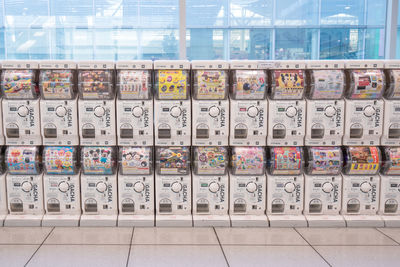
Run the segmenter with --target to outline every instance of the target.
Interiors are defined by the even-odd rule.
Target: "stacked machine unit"
[[[378,173],[381,162],[381,155],[379,147],[371,146],[359,147],[350,146],[352,147],[344,147],[343,189],[342,208],[341,212],[343,215],[348,227],[384,227],[384,221],[377,214],[379,208],[380,188],[380,177]]]
[[[5,160],[7,168],[6,181],[7,186],[6,186],[8,205],[9,214],[6,218],[4,224],[6,226],[41,226],[42,219],[44,214],[43,201],[43,177],[41,167],[41,163],[39,147],[33,146],[8,146],[5,152],[6,156]]]
[[[153,65],[152,61],[122,61],[116,63],[117,75],[117,124],[118,146],[152,146],[154,138],[153,129],[153,112],[152,81],[152,69]]]
[[[81,178],[81,195],[82,209],[83,213],[81,217],[80,226],[117,226],[118,208],[117,178],[116,169],[116,154],[115,147],[107,146],[88,146],[86,147],[81,147],[81,167],[82,171]]]
[[[257,61],[230,61],[231,75],[231,81],[230,103],[231,109],[230,134],[229,142],[230,146],[265,146],[267,135],[267,120],[268,104],[266,98],[267,73]]]
[[[192,185],[190,168],[190,147],[158,147],[156,150],[156,166],[155,183],[156,193],[155,197],[156,209],[156,226],[192,227],[191,186]]]
[[[305,186],[304,205],[304,213],[308,222],[308,227],[342,227],[346,226],[344,219],[340,214],[342,195],[342,178],[341,173],[343,157],[342,156],[342,151],[340,147],[308,147],[306,150]]]
[[[6,145],[42,145],[40,120],[39,91],[37,84],[37,75],[38,63],[27,61],[4,61],[1,68],[3,68],[1,82],[2,92],[4,98],[2,102],[3,122],[3,127]]]
[[[8,213],[7,204],[6,185],[6,179],[4,161],[4,149],[1,150],[0,161],[0,209],[0,227],[3,226],[5,218]]]
[[[80,190],[80,174],[78,162],[78,151],[77,147],[67,146],[48,146],[43,148],[43,164],[45,173],[43,177],[44,195],[44,204],[46,213],[43,218],[42,226],[79,226],[79,224],[81,213]]]
[[[192,146],[227,146],[229,135],[229,102],[228,98],[229,82],[229,77],[228,72],[229,66],[228,62],[222,61],[192,61],[192,89],[193,93],[192,108]]]
[[[118,205],[119,209],[118,226],[154,226],[154,183],[153,160],[153,147],[136,147],[124,146],[119,148],[119,163],[118,186]]]
[[[342,99],[345,88],[345,82],[344,63],[339,61],[309,61],[307,64],[308,73],[307,77],[309,81],[307,83],[308,87],[307,94],[307,112],[305,145],[310,146],[337,146],[342,144],[342,140],[344,127],[344,100]]]
[[[270,147],[270,159],[267,178],[267,194],[268,198],[267,203],[267,213],[271,228],[272,227],[307,227],[307,222],[303,214],[304,182],[303,170],[304,160],[304,152],[302,147]]]
[[[266,165],[266,155],[264,147],[258,147],[253,146],[249,147],[232,147],[231,156],[231,165],[229,177],[230,192],[229,196],[230,198],[229,212],[232,226],[236,227],[257,226],[268,226],[268,220],[265,214],[266,206],[266,177],[265,173]]]
[[[57,146],[63,145],[74,146],[79,145],[78,122],[77,96],[76,93],[76,63],[65,61],[44,61],[39,63],[40,72],[39,79],[39,85],[42,99],[40,103],[41,131],[44,145]]]
[[[213,147],[193,147],[193,178],[192,182],[193,186],[193,218],[194,226],[230,226],[230,221],[228,213],[229,203],[228,204],[229,194],[229,179],[227,171],[228,167],[228,151],[226,147],[211,146]]]
[[[271,67],[271,87],[269,96],[268,127],[267,146],[300,146],[304,145],[306,109],[306,101],[303,99],[306,85],[305,63],[294,61],[276,61]]]
[[[381,169],[381,185],[380,198],[379,213],[383,220],[386,227],[400,227],[400,206],[399,208],[400,199],[400,147],[382,147],[383,165]]]

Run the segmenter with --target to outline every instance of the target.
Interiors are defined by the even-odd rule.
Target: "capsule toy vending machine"
[[[48,146],[43,148],[43,164],[45,173],[43,177],[44,193],[44,204],[46,213],[43,218],[42,226],[79,226],[79,222],[81,214],[80,189],[80,173],[78,165],[78,154],[77,147],[69,146]]]
[[[345,84],[344,61],[308,61],[306,65],[307,69],[308,89],[306,93],[307,97],[307,105],[305,146],[341,146],[344,128],[344,117],[345,117],[343,96],[345,89]]]
[[[383,115],[384,101],[381,99],[383,94],[386,82],[383,70],[383,61],[371,61],[362,60],[358,61],[350,61],[345,64],[347,75],[347,90],[345,102],[345,108],[346,112],[345,121],[345,126],[343,140],[343,145],[352,146],[364,146],[379,145],[383,129]]]
[[[154,114],[155,146],[190,146],[191,142],[191,111],[190,88],[190,65],[189,61],[183,60],[161,60],[159,61],[154,61],[154,89],[155,93],[154,106]]]
[[[192,210],[191,199],[192,185],[190,167],[190,147],[156,147],[156,172],[155,181],[156,195],[155,199],[156,203],[156,226],[190,227],[192,226]]]
[[[385,69],[386,83],[387,84],[385,93],[384,94],[384,115],[383,132],[381,140],[381,145],[386,146],[400,146],[400,60],[392,60],[384,62]]]
[[[3,96],[2,106],[3,118],[3,127],[6,145],[42,145],[40,120],[39,91],[37,84],[37,75],[38,63],[33,61],[4,61],[2,64],[3,71],[1,77],[1,84]]]
[[[191,62],[192,66],[192,118],[192,145],[197,146],[227,146],[229,134],[229,102],[228,98],[229,84],[229,64],[225,61],[209,60],[211,61],[195,60]]]
[[[230,135],[230,146],[265,146],[267,134],[267,121],[268,103],[266,99],[267,81],[267,71],[256,61],[238,61],[230,61],[231,75],[231,81],[230,100],[231,110]]]
[[[119,207],[118,226],[154,226],[154,183],[153,160],[153,147],[136,147],[124,146],[119,148],[119,164],[118,187],[118,202]]]
[[[39,147],[31,146],[8,146],[5,153],[5,159],[7,168],[6,181],[8,205],[9,214],[6,218],[4,224],[6,226],[41,226],[42,219],[44,214],[43,199],[43,177],[41,167],[41,161]]]
[[[0,101],[0,146],[2,146],[6,143],[5,142],[3,131],[4,131],[3,128],[3,117],[2,112],[3,114],[2,103],[2,95],[5,93],[1,92],[0,95],[1,96]],[[2,79],[0,84],[1,85],[2,83]],[[1,63],[0,66],[1,68]],[[1,78],[1,74],[0,76]],[[3,92],[3,89],[2,90]]]
[[[113,80],[114,78],[114,63],[110,61],[91,61],[87,62],[78,62],[78,76],[79,98],[78,102],[79,112],[79,126],[80,144],[84,146],[99,146],[103,145],[110,146],[116,145],[115,97]]]
[[[267,214],[271,227],[307,227],[307,221],[303,215],[304,203],[304,178],[303,174],[304,160],[304,152],[302,147],[272,147],[269,152],[270,154],[270,158],[267,177]]]
[[[123,146],[152,146],[154,142],[153,123],[153,107],[152,84],[152,73],[153,63],[148,59],[143,61],[120,61],[116,63],[117,75],[117,129],[118,145]]]
[[[228,167],[228,151],[226,147],[212,146],[214,147],[193,147],[193,172],[192,176],[193,190],[193,218],[194,226],[213,226],[230,227],[230,219],[228,214],[229,204],[228,200],[229,196],[229,179],[227,171]]]
[[[362,147],[357,147],[352,146],[348,147],[344,147],[343,189],[342,206],[341,212],[345,220],[348,227],[384,227],[384,221],[377,214],[379,208],[380,188],[380,177],[378,174],[381,162],[381,155],[379,147],[372,146]]]
[[[115,147],[105,146],[90,146],[81,148],[81,166],[82,170],[81,179],[81,196],[82,210],[83,212],[81,217],[80,226],[117,226],[118,208],[117,178],[116,169],[116,154]]]
[[[269,106],[268,117],[268,125],[267,146],[300,146],[304,145],[306,109],[306,102],[304,99],[304,95],[306,84],[305,62],[297,61],[275,61],[271,67],[271,87],[268,102]]]
[[[260,227],[264,227],[269,226],[267,216],[265,215],[266,205],[266,177],[265,173],[266,163],[266,155],[264,147],[251,147],[231,147],[231,165],[229,177],[230,192],[229,195],[230,202],[229,207],[229,211],[232,227],[245,227],[249,226]]]
[[[0,157],[0,205],[0,227],[3,226],[5,218],[8,213],[7,206],[6,184],[5,166],[4,163],[4,150],[2,147]]]
[[[308,227],[345,227],[346,225],[344,218],[340,215],[342,195],[342,178],[341,174],[343,155],[340,147],[307,147],[305,157],[306,159],[305,176],[304,214],[308,222]]]
[[[75,146],[79,145],[78,122],[78,111],[76,89],[76,63],[69,61],[43,61],[39,63],[40,72],[39,79],[39,86],[42,98],[40,103],[41,125],[41,132],[43,139],[43,144],[53,146],[62,145]]]
[[[400,227],[400,160],[400,147],[383,147],[382,150],[383,162],[380,175],[381,179],[381,184],[380,201],[378,214],[380,214],[383,220],[386,227]]]

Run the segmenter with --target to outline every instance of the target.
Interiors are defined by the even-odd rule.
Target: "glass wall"
[[[117,60],[140,59],[178,59],[180,49],[186,49],[187,59],[380,59],[384,57],[386,7],[386,1],[365,0],[186,0],[186,25],[180,25],[179,16],[179,0],[34,0],[0,0],[0,59],[94,59]],[[182,45],[187,47],[179,47],[179,27],[186,27],[186,40]],[[397,57],[400,58],[400,46],[398,33]],[[400,34],[400,17],[398,30]]]

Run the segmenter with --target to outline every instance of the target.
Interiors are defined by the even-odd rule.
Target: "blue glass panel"
[[[319,0],[276,0],[276,14],[275,25],[291,25],[295,26],[306,25],[318,25],[318,20]]]
[[[362,42],[363,34],[362,30],[357,29],[343,28],[344,29],[336,28],[332,29],[320,29],[320,59],[361,59],[363,55],[362,50]]]
[[[186,41],[187,51],[187,57],[191,60],[198,59],[196,60],[205,59],[224,59],[224,30],[220,29],[191,29],[187,31]]]

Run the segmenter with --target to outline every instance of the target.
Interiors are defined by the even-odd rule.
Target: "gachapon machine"
[[[230,193],[229,192],[230,201],[229,212],[232,226],[244,227],[247,226],[268,226],[268,220],[265,214],[266,208],[266,177],[265,173],[266,165],[266,155],[264,147],[251,147],[231,147],[231,164],[229,177]]]
[[[344,95],[346,82],[344,70],[344,61],[309,61],[306,63],[307,71],[307,77],[309,81],[307,83],[308,89],[306,94],[307,98],[307,111],[305,145],[310,146],[341,146],[344,128],[344,116],[345,118],[343,94]]]
[[[380,188],[380,177],[378,174],[381,163],[381,153],[379,147],[372,146],[358,147],[351,146],[344,148],[343,188],[342,207],[341,212],[345,219],[348,227],[384,227],[384,222],[377,214],[379,208]]]
[[[4,158],[4,148],[1,148],[0,152],[0,227],[3,226],[5,217],[8,213],[7,203],[6,184],[6,180]]]
[[[230,95],[231,115],[229,144],[232,146],[265,146],[267,134],[267,121],[268,103],[266,99],[267,83],[267,71],[256,61],[240,61],[230,61],[231,86]]]
[[[227,147],[213,146],[208,147],[194,147],[192,159],[193,159],[193,186],[193,218],[194,226],[215,226],[230,227],[230,219],[228,214],[229,204],[228,200],[229,196],[229,177],[227,172],[228,166],[228,151]]]
[[[173,145],[180,146],[187,146],[191,144],[191,111],[190,88],[190,65],[189,61],[183,60],[162,60],[158,61],[154,61],[154,92],[155,96],[154,103],[154,120],[155,142],[155,146],[169,146]]]
[[[343,145],[354,146],[362,146],[379,145],[383,129],[383,113],[384,103],[382,97],[386,82],[385,75],[383,71],[383,61],[373,61],[360,60],[356,61],[350,61],[345,63],[345,67],[347,72],[347,89],[345,103],[346,116],[345,117],[345,124],[343,140]]]
[[[192,226],[192,207],[191,203],[192,182],[190,170],[190,147],[156,147],[156,168],[155,181],[156,195],[155,199],[156,215],[156,226],[172,226],[177,227]]]
[[[5,159],[7,170],[6,178],[8,206],[9,215],[5,218],[4,226],[41,226],[42,219],[44,214],[43,199],[43,179],[39,147],[31,146],[10,146],[6,148]]]
[[[87,61],[78,63],[78,80],[79,98],[78,102],[79,112],[79,126],[80,144],[86,146],[94,146],[105,145],[109,146],[116,145],[115,112],[114,71],[114,63],[111,61]]]
[[[270,73],[271,87],[268,102],[269,106],[268,115],[268,125],[267,146],[299,146],[304,145],[306,109],[306,102],[304,96],[306,85],[306,81],[305,62],[299,61],[277,61],[272,64]]]
[[[42,98],[40,103],[41,125],[42,125],[41,132],[43,139],[43,144],[48,145],[75,146],[79,145],[78,122],[78,111],[76,89],[76,63],[69,61],[43,61],[39,63],[40,74],[39,77],[39,86]]]
[[[37,76],[38,62],[30,61],[3,61],[2,66],[1,85],[3,97],[2,105],[3,121],[3,129],[6,142],[6,145],[42,145],[40,118],[39,91],[37,84]]]
[[[192,145],[197,146],[227,146],[229,135],[229,102],[228,98],[229,84],[229,66],[228,62],[224,61],[211,60],[207,61],[203,60],[196,60],[191,62],[192,66],[192,134]]]
[[[136,147],[124,146],[119,148],[119,163],[118,186],[118,202],[119,207],[118,226],[154,226],[154,183],[153,160],[153,147]]]
[[[304,214],[308,222],[308,227],[345,227],[346,225],[342,216],[340,215],[342,195],[342,178],[341,174],[343,157],[341,147],[307,147],[305,157],[305,186],[304,209]]]
[[[384,116],[383,131],[381,141],[381,145],[386,146],[400,146],[400,60],[390,60],[384,62],[386,81],[386,90],[384,93]]]
[[[115,147],[109,146],[90,146],[86,147],[81,147],[81,200],[83,213],[81,217],[80,226],[117,226],[118,206],[117,184],[116,163],[116,152]]]
[[[46,146],[43,150],[43,165],[45,173],[43,177],[44,193],[44,204],[46,213],[43,218],[42,226],[79,226],[79,222],[81,214],[80,189],[80,176],[78,156],[78,148],[73,146]]]
[[[383,164],[380,172],[381,182],[380,201],[378,213],[382,218],[386,227],[400,227],[400,147],[382,147],[382,160]]]
[[[123,146],[152,146],[154,142],[153,123],[153,106],[152,83],[152,75],[153,63],[148,59],[143,61],[120,61],[116,63],[117,75],[117,127],[118,145]]]
[[[307,221],[303,215],[304,203],[304,178],[303,174],[304,164],[304,152],[302,147],[295,147],[271,147],[269,153],[270,155],[267,178],[267,214],[271,227],[307,227]]]

